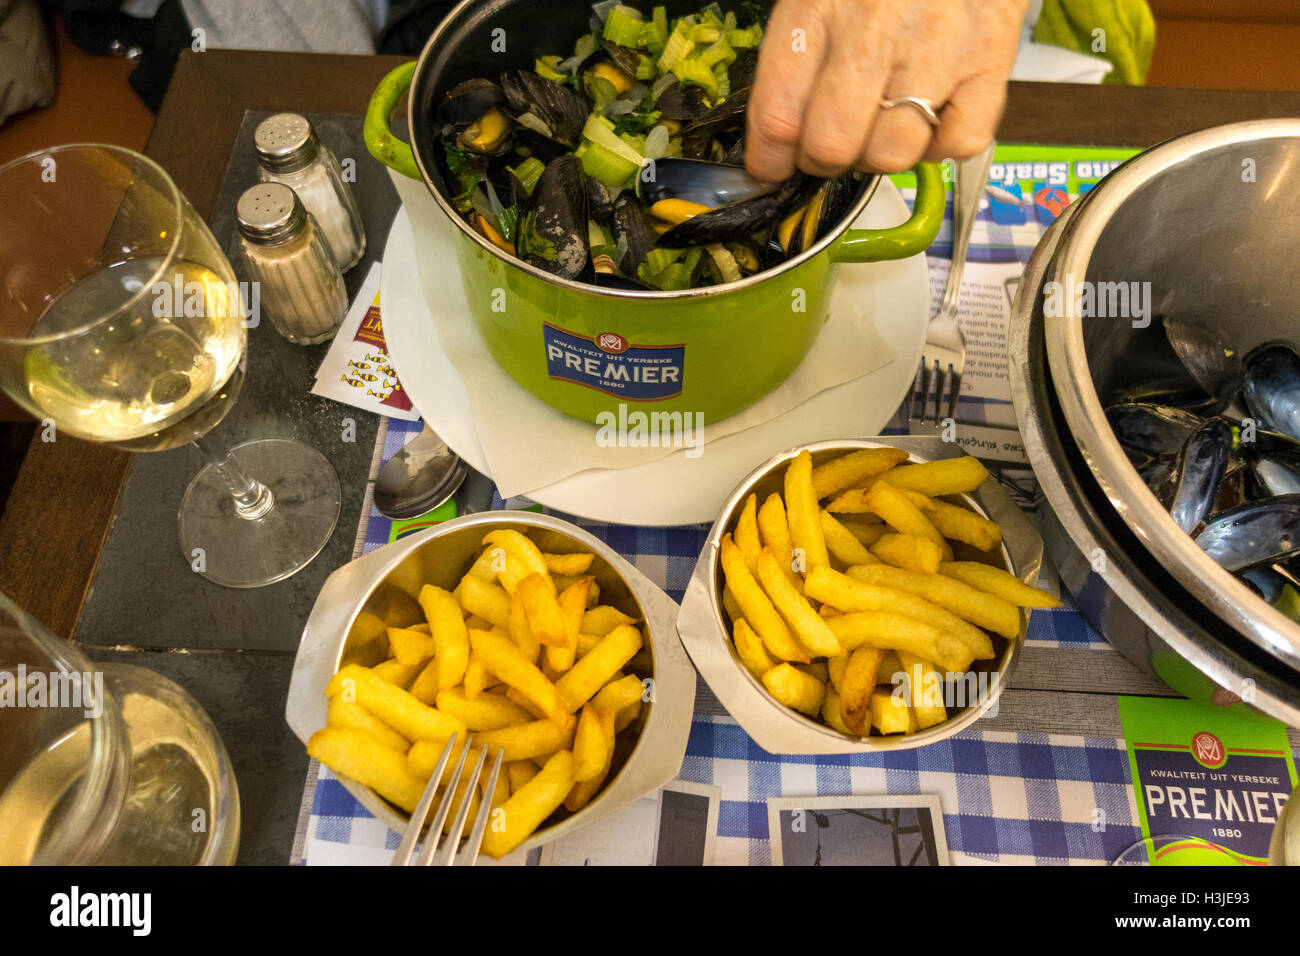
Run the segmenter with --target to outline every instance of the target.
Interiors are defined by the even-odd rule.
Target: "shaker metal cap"
[[[262,183],[249,188],[239,198],[236,210],[239,230],[244,237],[258,244],[270,244],[286,241],[299,233],[307,220],[305,209],[294,190],[282,183]]]
[[[271,172],[290,172],[306,167],[315,159],[318,151],[317,139],[309,122],[299,114],[286,112],[273,115],[260,122],[255,130],[254,143],[261,164]]]

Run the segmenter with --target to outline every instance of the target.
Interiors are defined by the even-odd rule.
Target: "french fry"
[[[473,700],[486,688],[500,683],[500,680],[487,669],[480,655],[471,652],[463,683],[463,688],[466,699]]]
[[[827,686],[821,713],[822,718],[834,729],[848,736],[862,736],[853,734],[843,722],[841,714],[840,698],[834,686]]]
[[[467,574],[460,582],[457,596],[464,609],[471,614],[477,615],[497,626],[508,626],[511,597],[504,589],[474,574]]]
[[[924,503],[917,503],[931,522],[945,538],[965,542],[982,551],[990,551],[1002,542],[1001,529],[995,522],[966,508],[935,499],[922,496]]]
[[[548,578],[544,579],[539,574],[530,574],[519,581],[516,587],[515,599],[522,602],[530,631],[537,640],[548,647],[566,648],[569,644],[567,620],[556,598],[547,585]]]
[[[770,548],[780,561],[783,571],[794,586],[802,593],[802,576],[794,570],[792,550],[793,546],[784,504],[779,493],[771,493],[758,512],[757,519],[762,547]]]
[[[866,611],[862,612],[850,612],[827,620],[830,626],[845,647],[856,649],[864,645],[883,649],[907,649],[939,663],[944,669],[957,673],[968,669],[975,658],[969,647],[952,635],[925,622],[887,611]]]
[[[733,538],[751,574],[756,573],[758,557],[761,549],[756,515],[757,509],[756,496],[752,494],[747,498],[737,522]]]
[[[1016,607],[1003,599],[976,589],[962,582],[938,573],[921,573],[887,565],[868,565],[849,569],[848,576],[869,585],[888,588],[914,594],[976,625],[1013,640],[1020,635],[1021,615]]]
[[[549,717],[540,707],[515,687],[507,686],[505,697],[522,707],[538,719],[545,719]]]
[[[425,789],[424,783],[410,774],[404,754],[400,751],[387,746],[363,730],[327,727],[315,732],[308,741],[307,753],[336,772],[374,790],[385,799],[409,812],[413,812]]]
[[[475,630],[470,630],[469,635],[473,650],[481,656],[486,668],[537,706],[550,720],[562,725],[568,717],[568,711],[564,710],[555,686],[532,662],[525,660],[513,642],[495,633]]]
[[[820,511],[820,520],[827,547],[831,555],[843,564],[850,565],[872,563],[878,559],[842,524],[829,511]]]
[[[533,634],[528,624],[523,602],[516,599],[511,602],[507,629],[511,639],[514,643],[522,657],[530,663],[536,663],[540,650],[541,644]]]
[[[819,566],[829,566],[829,556],[821,524],[817,497],[813,491],[811,473],[812,469],[810,452],[805,449],[787,467],[784,478],[785,505],[794,549],[802,552],[806,568],[810,570]]]
[[[762,681],[765,687],[778,701],[787,706],[814,717],[820,712],[824,698],[826,684],[789,663],[783,663],[763,674]]]
[[[482,541],[485,546],[498,546],[506,551],[506,559],[503,567],[496,571],[498,580],[508,593],[512,594],[520,581],[532,574],[537,574],[552,594],[556,593],[555,585],[551,579],[550,572],[544,557],[533,541],[519,531],[508,529],[495,529],[487,534]]]
[[[409,665],[403,664],[395,659],[391,659],[378,664],[371,669],[374,674],[390,684],[403,689],[407,688],[419,673],[421,669],[420,665]]]
[[[557,595],[570,587],[584,575],[572,575],[552,574],[552,579],[556,587]],[[593,581],[588,599],[588,609],[596,607],[599,603],[600,588],[598,582]]]
[[[463,721],[470,732],[495,730],[517,723],[530,722],[531,715],[523,708],[503,696],[492,694],[480,694],[471,700],[462,688],[454,688],[438,692],[436,703],[439,710]]]
[[[643,700],[639,698],[627,705],[615,713],[615,733],[620,733],[640,717],[643,705]]]
[[[636,619],[609,605],[599,605],[588,610],[584,613],[580,627],[580,633],[603,637],[616,627],[622,625],[630,625],[636,623]]]
[[[904,670],[896,650],[887,652],[878,669],[879,683],[894,685],[894,675]]]
[[[542,770],[510,796],[501,809],[502,827],[488,826],[481,849],[491,857],[499,859],[520,845],[562,804],[574,785],[573,771],[574,761],[572,753],[560,750],[548,760]]]
[[[731,537],[729,533],[723,537],[720,548],[720,557],[727,583],[737,603],[742,616],[759,635],[769,653],[778,659],[806,663],[810,659],[806,650],[800,646],[771,602],[750,573]]]
[[[866,497],[868,489],[863,488],[847,489],[836,496],[827,504],[826,511],[835,514],[861,515],[873,513],[873,510]]]
[[[546,647],[547,662],[558,671],[564,671],[572,667],[577,654],[580,627],[586,611],[588,593],[594,584],[594,577],[588,575],[567,588],[558,596],[557,603],[564,618],[566,633],[566,642],[564,647]]]
[[[770,549],[764,549],[760,555],[758,563],[759,576],[764,590],[781,615],[794,631],[800,644],[813,656],[833,657],[845,652],[829,628],[785,576],[776,557]]]
[[[980,630],[955,614],[913,593],[863,583],[852,576],[840,574],[829,569],[818,569],[808,577],[806,584],[808,596],[844,611],[880,611],[906,616],[933,626],[947,632],[969,648],[974,658],[983,659],[993,658],[992,640]],[[913,652],[941,664],[946,663],[922,651]],[[887,567],[882,565],[859,566],[863,571]],[[828,618],[828,623],[839,636],[834,623],[837,618]],[[946,670],[962,670],[966,667],[950,667],[945,664]],[[892,648],[900,645],[884,645]]]
[[[563,728],[547,718],[479,733],[475,740],[476,746],[488,748],[490,754],[501,748],[505,753],[504,760],[515,760],[546,756],[559,750],[569,748],[572,744],[578,720],[570,715]]]
[[[561,574],[573,576],[583,575],[589,570],[594,559],[594,554],[587,552],[564,554],[543,554],[543,558],[548,569],[552,574]]]
[[[327,712],[327,727],[362,731],[375,737],[379,742],[396,751],[403,752],[410,746],[410,742],[390,727],[377,719],[357,703],[343,700],[340,695],[330,699]]]
[[[736,620],[733,629],[733,637],[737,652],[746,669],[757,679],[761,680],[763,674],[780,663],[769,655],[758,636],[743,618]]]
[[[327,696],[332,697],[343,693],[345,700],[349,699],[349,687],[352,692],[351,697],[374,716],[411,741],[428,740],[444,742],[454,733],[465,734],[465,726],[462,721],[420,702],[410,694],[377,676],[369,669],[355,665],[347,665],[333,676],[326,689]]]
[[[841,513],[836,516],[836,520],[853,535],[861,543],[868,548],[883,535],[891,531],[876,515],[869,513]]]
[[[919,729],[925,729],[943,722],[948,718],[943,700],[944,678],[930,662],[906,651],[898,651],[898,657],[910,691],[910,702]]]
[[[1061,602],[1047,592],[1025,584],[1007,571],[977,562],[948,562],[941,565],[940,573],[965,583],[977,589],[997,596],[1018,607],[1037,608],[1054,608],[1062,606]]]
[[[643,639],[640,631],[634,627],[625,625],[616,628],[603,638],[598,645],[576,663],[556,682],[555,687],[563,708],[570,713],[574,712],[600,690],[642,647]]]
[[[504,764],[510,787],[512,793],[517,791],[539,772],[539,768],[529,760],[508,762]]]
[[[841,686],[844,674],[851,654],[847,653],[839,656],[827,659],[827,678],[834,689],[838,692]]]
[[[439,690],[445,690],[460,684],[464,678],[469,659],[470,649],[467,629],[459,606],[451,593],[431,585],[426,585],[420,590],[419,601],[430,624],[437,655]]]
[[[976,458],[964,455],[960,457],[915,464],[904,465],[890,470],[882,479],[897,488],[905,488],[931,497],[972,492],[989,476],[986,467]]]
[[[894,567],[925,573],[937,573],[943,554],[941,548],[928,538],[894,533],[883,534],[871,547],[870,551],[877,563],[881,562]]]
[[[635,675],[627,675],[607,683],[590,701],[598,711],[616,714],[641,702],[644,691],[644,686],[641,679]]]
[[[913,709],[904,702],[895,698],[890,691],[877,691],[872,694],[870,702],[871,722],[882,734],[912,733],[919,729]]]
[[[722,601],[724,609],[731,620],[738,620],[744,617],[744,611],[740,606],[729,586],[724,586],[722,596]]]
[[[852,652],[839,689],[839,708],[841,720],[851,733],[857,736],[867,736],[871,721],[870,700],[876,685],[879,665],[885,655],[885,651],[874,647],[861,646]]]
[[[947,558],[951,553],[947,542],[919,508],[895,487],[879,480],[866,493],[865,500],[872,510],[898,532],[928,538],[941,548]]]
[[[824,683],[828,682],[829,678],[829,671],[826,660],[816,660],[806,664],[795,664],[796,667]]]
[[[880,447],[863,449],[840,456],[814,468],[812,472],[812,483],[815,497],[822,500],[843,490],[867,484],[875,477],[889,470],[909,457],[907,452],[891,447]]]
[[[430,706],[434,706],[439,689],[438,684],[438,667],[436,658],[428,662],[408,688],[410,693],[418,700]]]
[[[574,757],[574,780],[580,782],[602,776],[607,772],[613,748],[613,714],[602,715],[589,704],[583,706],[578,720],[573,749]]]

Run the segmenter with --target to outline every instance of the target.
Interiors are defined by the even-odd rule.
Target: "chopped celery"
[[[693,84],[703,87],[710,98],[716,98],[718,94],[718,86],[717,79],[711,68],[696,58],[687,58],[678,63],[672,70],[682,84]]]
[[[667,39],[664,51],[658,61],[658,67],[662,73],[675,72],[675,67],[693,51],[695,44],[690,35],[692,28],[683,18],[677,21]]]
[[[692,270],[688,268],[682,263],[674,263],[659,272],[651,272],[647,264],[643,262],[638,270],[638,278],[650,285],[665,291],[676,291],[690,288]]]
[[[444,149],[447,168],[458,183],[460,188],[458,193],[453,197],[452,202],[461,213],[467,212],[472,206],[472,196],[478,180],[467,159],[463,153],[449,143],[444,143]]]
[[[508,242],[513,242],[519,213],[518,206],[513,205],[503,209],[497,216],[501,236]]]
[[[699,59],[711,69],[720,63],[729,64],[737,58],[734,49],[723,39],[721,39],[699,53]]]
[[[669,266],[678,261],[686,251],[682,249],[673,249],[654,247],[648,253],[641,267],[653,274],[661,272]]]
[[[736,49],[758,47],[763,37],[762,24],[756,23],[747,28],[729,30],[726,35],[727,42]]]
[[[731,95],[730,81],[727,67],[724,63],[719,63],[712,69],[717,83],[717,95],[720,100],[724,100]]]
[[[643,54],[641,54],[636,73],[636,79],[642,81],[653,80],[657,77],[658,73],[656,65],[653,59]]]
[[[637,172],[639,165],[597,143],[585,141],[576,152],[586,174],[598,180],[611,189],[621,189]]]
[[[595,111],[602,112],[619,97],[614,84],[607,79],[589,73],[587,77],[588,87],[594,101]]]
[[[589,116],[582,133],[584,139],[595,145],[599,145],[613,154],[622,158],[636,167],[640,166],[643,158],[642,154],[625,143],[614,131],[614,123],[595,113]]]
[[[639,41],[643,20],[641,12],[637,9],[619,4],[612,8],[606,18],[602,35],[604,39],[622,46],[635,47]]]
[[[561,61],[560,56],[544,56],[535,59],[535,72],[547,79],[561,83],[566,82],[569,78],[566,74],[560,73],[556,69]]]
[[[510,170],[528,195],[531,195],[532,191],[545,168],[545,164],[535,157],[530,156],[520,163],[519,166]]]

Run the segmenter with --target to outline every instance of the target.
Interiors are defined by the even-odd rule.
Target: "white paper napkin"
[[[447,276],[459,276],[451,242],[462,241],[422,184],[394,173],[393,179],[410,218],[425,299],[441,346],[465,382],[477,432],[491,474],[503,497],[525,494],[586,470],[631,468],[676,452],[674,447],[604,447],[597,442],[597,427],[550,408],[514,382],[491,357],[474,324],[460,284],[447,282]],[[893,361],[894,352],[879,334],[861,304],[853,302],[840,282],[832,299],[832,316],[806,358],[785,383],[753,405],[724,420],[704,423],[704,442],[764,424],[824,390],[869,373]],[[869,208],[861,222],[875,226],[891,226],[894,222],[875,222]],[[743,344],[735,355],[738,374],[743,374]]]

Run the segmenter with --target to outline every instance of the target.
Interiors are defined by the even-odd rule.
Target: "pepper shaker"
[[[279,182],[293,189],[324,235],[340,270],[345,272],[361,260],[365,250],[366,240],[360,213],[351,189],[343,179],[340,164],[330,149],[319,141],[309,122],[296,113],[280,113],[269,117],[258,124],[253,138],[259,161],[259,177],[264,182]]]
[[[310,346],[333,338],[346,314],[348,302],[343,278],[329,247],[315,221],[293,189],[279,183],[266,183],[246,189],[236,204],[242,256],[250,280],[258,284],[259,303],[276,330],[291,342]]]

